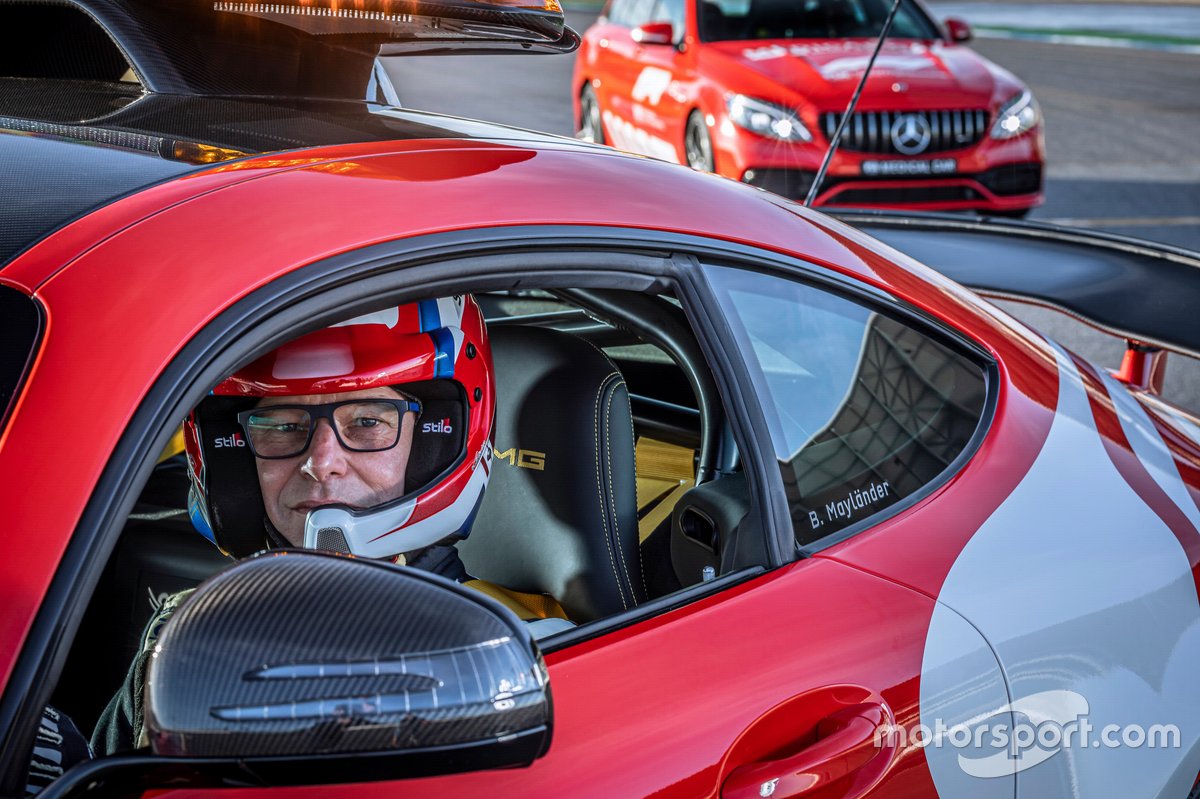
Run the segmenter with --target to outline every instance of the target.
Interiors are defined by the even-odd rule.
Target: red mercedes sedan
[[[798,200],[807,197],[825,153],[869,60],[892,3],[876,0],[610,0],[600,18],[584,35],[572,81],[579,137],[721,174]],[[903,0],[815,200],[817,206],[894,207],[976,211],[1020,217],[1042,202],[1044,155],[1042,116],[1030,91],[1018,78],[963,45],[972,37],[967,24],[950,18],[940,25],[917,0]]]

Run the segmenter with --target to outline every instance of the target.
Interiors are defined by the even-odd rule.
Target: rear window
[[[36,348],[41,328],[41,316],[38,305],[28,296],[9,287],[0,286],[0,433],[4,429]]]
[[[985,418],[987,391],[986,373],[979,363],[912,326],[851,299],[784,278],[730,268],[710,267],[708,272],[745,355],[776,451],[798,545],[806,546],[849,527],[909,498],[917,498],[950,475]]]

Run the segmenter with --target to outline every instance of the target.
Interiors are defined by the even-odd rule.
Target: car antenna
[[[871,56],[861,78],[835,131],[820,167],[809,190],[803,205],[810,208],[817,195],[833,156],[837,149],[844,130],[854,111],[872,68],[892,25],[894,19],[902,0],[894,0],[885,20]]]

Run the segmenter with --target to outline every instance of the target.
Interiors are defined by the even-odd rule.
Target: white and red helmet
[[[392,385],[420,401],[423,410],[415,423],[403,497],[364,510],[337,504],[315,508],[307,515],[304,546],[338,550],[365,557],[386,558],[416,551],[447,539],[466,538],[481,502],[491,466],[494,395],[492,361],[482,313],[471,296],[457,296],[417,302],[366,315],[299,337],[270,352],[224,380],[190,414],[184,426],[190,478],[189,513],[196,528],[226,553],[240,557],[259,550],[273,537],[265,513],[254,460],[237,419],[237,412],[251,408],[264,397],[338,393]]]

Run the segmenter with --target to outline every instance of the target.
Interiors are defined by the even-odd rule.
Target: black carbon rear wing
[[[394,104],[398,99],[384,69],[377,68],[376,57],[395,54],[566,53],[578,48],[580,37],[568,27],[557,0],[306,0],[0,0],[0,74],[10,77],[129,81],[131,76],[149,92],[190,95],[256,96],[365,99]]]
[[[835,216],[987,297],[1018,300],[1059,310],[1105,332],[1127,339],[1127,354],[1119,376],[1136,386],[1154,390],[1152,376],[1161,350],[1174,350],[1200,359],[1200,253],[1127,237],[1071,229],[1031,222],[1015,222],[935,214],[880,212],[842,212]]]

